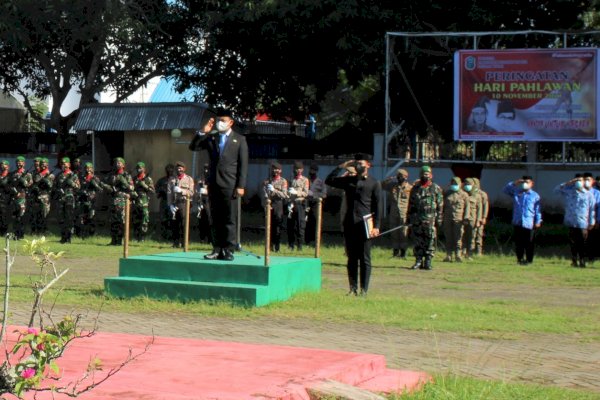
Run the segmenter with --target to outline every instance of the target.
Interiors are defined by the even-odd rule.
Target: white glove
[[[203,195],[207,195],[208,193],[208,191],[206,187],[202,187],[200,190],[200,194]]]
[[[289,188],[288,192],[289,192],[290,195],[296,195],[297,193],[297,191],[293,188]]]
[[[172,214],[175,214],[177,211],[178,209],[179,208],[174,205],[172,203],[169,207]]]
[[[267,186],[267,190],[270,192],[274,191],[275,190],[273,185],[272,184],[268,184]]]
[[[182,189],[180,187],[176,186],[173,189],[174,192],[177,193],[182,193]]]
[[[313,197],[313,191],[309,189],[308,192],[308,197]]]

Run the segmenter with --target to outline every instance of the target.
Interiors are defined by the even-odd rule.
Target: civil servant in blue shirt
[[[595,221],[595,200],[593,194],[585,188],[582,174],[576,174],[574,178],[566,182],[560,184],[554,189],[555,193],[561,194],[565,200],[565,204],[564,225],[568,227],[569,231],[569,241],[571,250],[572,262],[571,266],[584,268],[586,265],[586,250],[589,232],[594,227]]]
[[[245,137],[233,130],[234,121],[232,112],[222,109],[217,111],[217,121],[211,118],[201,130],[197,132],[189,146],[190,150],[194,151],[207,150],[209,158],[209,175],[207,181],[212,220],[215,234],[212,252],[204,256],[205,259],[213,260],[234,261],[233,251],[236,245],[237,198],[244,196],[246,183],[248,166],[248,147]],[[218,132],[213,134],[213,128],[215,124]]]
[[[534,183],[531,176],[523,176],[523,177],[507,184],[502,191],[513,198],[513,209],[512,224],[514,228],[514,236],[517,260],[519,264],[524,265],[532,263],[534,258],[534,242],[536,230],[541,227],[542,221],[540,198],[539,194],[532,189]]]
[[[344,237],[348,259],[346,263],[350,289],[347,295],[366,296],[369,286],[371,270],[371,261],[370,252],[371,244],[369,237],[378,237],[382,211],[381,186],[379,181],[368,175],[370,164],[366,154],[359,153],[355,155],[355,159],[341,164],[330,173],[325,180],[325,185],[344,190],[347,207],[343,223]],[[363,217],[371,213],[373,224],[368,236]],[[355,166],[357,175],[345,175],[348,166]],[[360,294],[358,290],[359,266],[360,264]]]

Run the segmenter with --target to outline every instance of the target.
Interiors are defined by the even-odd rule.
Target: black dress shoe
[[[233,261],[234,259],[234,257],[232,251],[227,249],[224,249],[219,253],[218,258],[219,260],[228,261]]]
[[[221,253],[219,250],[215,249],[210,254],[206,254],[204,257],[204,259],[210,260],[214,260],[219,259],[219,257]]]

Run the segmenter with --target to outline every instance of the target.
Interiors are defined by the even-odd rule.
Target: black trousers
[[[516,254],[518,261],[525,260],[530,263],[533,261],[534,255],[534,249],[535,229],[528,229],[521,226],[514,225],[514,237],[516,250]]]
[[[588,236],[588,229],[576,228],[569,228],[569,240],[570,244],[571,254],[573,261],[584,260],[586,256],[586,248]]]
[[[304,202],[295,202],[291,216],[291,218],[287,218],[287,225],[288,243],[291,248],[295,246],[301,247],[304,242],[304,237],[306,224],[306,220],[305,207]]]
[[[226,249],[233,250],[236,244],[237,202],[237,198],[234,197],[235,188],[223,188],[216,186],[209,186],[209,199],[211,210],[211,214],[215,237],[215,248],[220,249]]]
[[[371,242],[366,239],[366,234],[364,224],[360,222],[355,224],[344,223],[344,236],[347,254],[348,258],[347,263],[347,270],[350,289],[355,291],[358,287],[359,269],[360,267],[360,287],[364,292],[368,291],[371,272],[371,257],[370,253],[371,247]]]
[[[281,234],[284,223],[284,208],[283,201],[278,200],[272,202],[271,217],[271,229],[270,236],[271,244],[276,251],[280,250]]]

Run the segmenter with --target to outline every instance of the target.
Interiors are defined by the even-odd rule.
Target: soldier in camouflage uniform
[[[294,164],[294,177],[290,180],[288,188],[289,199],[288,206],[287,224],[288,244],[292,251],[296,245],[298,250],[302,250],[302,246],[304,242],[305,229],[306,225],[306,217],[305,208],[310,184],[308,178],[302,175],[303,171],[303,163],[297,160]]]
[[[93,163],[87,162],[84,167],[85,171],[80,180],[80,189],[78,197],[79,201],[79,206],[77,222],[78,227],[77,231],[82,239],[94,235],[95,231],[95,213],[96,215],[95,205],[97,194],[102,191],[102,184],[99,178],[94,173]]]
[[[16,170],[10,174],[10,185],[12,193],[12,205],[14,232],[16,239],[22,239],[24,236],[24,217],[27,210],[27,193],[29,188],[32,184],[32,175],[25,170],[25,158],[19,155],[16,159]]]
[[[468,260],[471,260],[475,249],[475,239],[476,229],[482,218],[482,198],[473,178],[467,178],[463,187],[464,191],[469,195],[469,211],[465,218],[463,240],[463,252]]]
[[[461,179],[458,177],[453,177],[448,188],[444,194],[443,225],[446,249],[446,254],[445,262],[453,262],[452,255],[456,262],[462,262],[461,252],[462,248],[463,225],[466,217],[469,213],[469,197],[465,191],[461,189]]]
[[[153,181],[146,173],[145,162],[138,162],[136,165],[136,169],[137,175],[133,178],[134,186],[134,191],[132,194],[133,201],[132,206],[133,226],[134,236],[137,241],[142,242],[145,240],[150,220],[149,213],[149,199],[151,193],[155,193],[155,189]]]
[[[35,234],[44,235],[47,230],[47,221],[50,210],[52,189],[54,185],[55,176],[50,172],[47,158],[41,158],[39,162],[38,169],[33,176],[33,183],[30,189],[31,197],[31,215],[32,233]]]
[[[482,205],[482,217],[476,229],[475,234],[475,247],[474,254],[480,257],[483,253],[483,243],[485,235],[485,227],[487,223],[489,212],[489,197],[487,193],[481,189],[480,179],[476,178],[473,178],[478,190],[481,197]]]
[[[391,198],[390,203],[390,213],[388,219],[390,229],[401,225],[405,226],[392,232],[393,254],[394,257],[406,258],[406,250],[408,246],[408,207],[411,190],[413,186],[408,180],[408,172],[404,169],[398,169],[396,176],[385,179],[382,183],[382,188],[388,192]]]
[[[10,181],[9,162],[3,159],[0,163],[0,235],[4,236],[7,232],[11,216],[11,190]]]
[[[114,159],[114,171],[107,177],[103,183],[103,187],[112,197],[112,203],[110,206],[110,221],[111,241],[108,245],[121,245],[122,243],[125,218],[125,209],[127,201],[129,201],[131,193],[133,192],[133,181],[129,173],[125,172],[125,160],[120,157]]]
[[[78,176],[70,168],[70,159],[64,156],[61,160],[61,171],[56,178],[55,183],[55,189],[59,202],[58,218],[61,231],[61,243],[71,243],[71,237],[73,233],[75,222],[76,198],[81,185]]]
[[[282,168],[278,162],[273,162],[271,165],[271,176],[263,182],[263,198],[271,200],[271,229],[270,233],[271,243],[271,249],[275,252],[279,252],[280,248],[280,243],[281,231],[283,227],[284,215],[284,204],[288,198],[288,183],[286,179],[281,176]]]
[[[174,173],[176,166],[170,163],[165,166],[165,175],[158,180],[155,185],[156,195],[159,201],[160,234],[161,239],[171,241],[172,227],[171,229],[172,218],[167,197],[168,184]]]
[[[410,194],[408,214],[414,243],[414,252],[416,260],[411,269],[417,269],[417,268],[430,270],[432,267],[432,261],[435,251],[437,228],[441,226],[443,213],[443,198],[442,189],[432,181],[433,176],[430,166],[423,166],[421,170],[420,180],[414,184]]]

